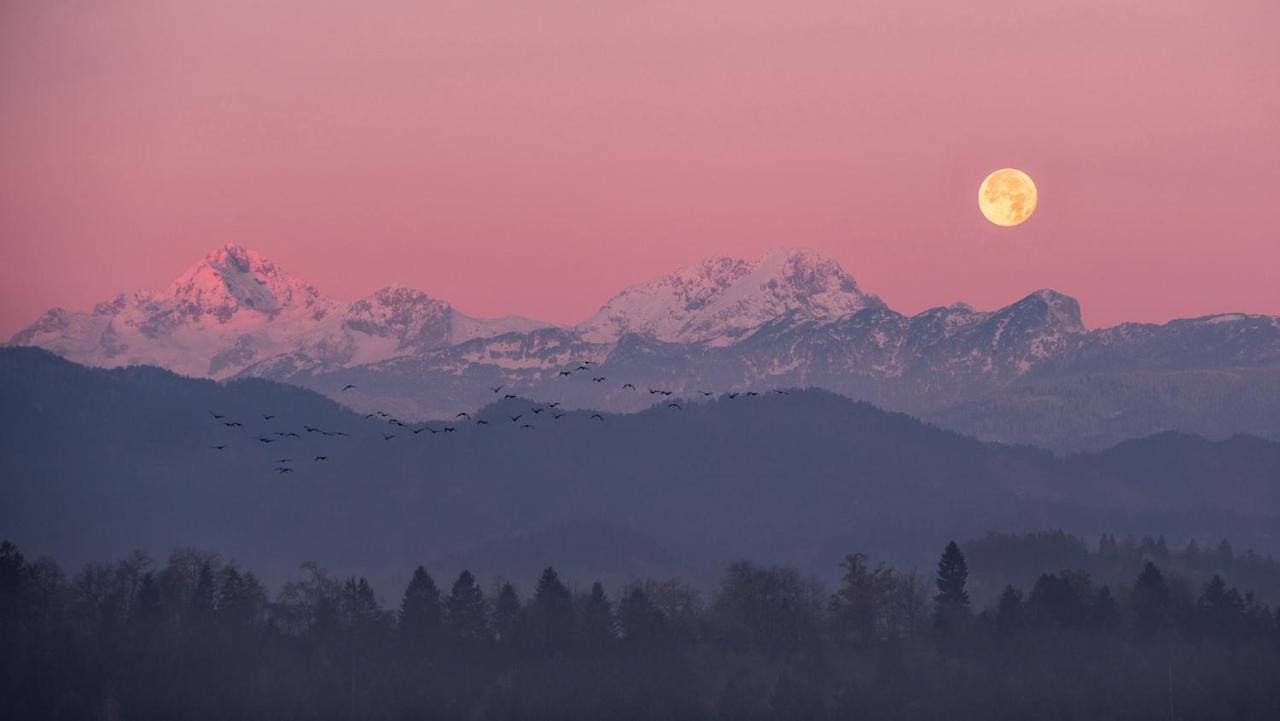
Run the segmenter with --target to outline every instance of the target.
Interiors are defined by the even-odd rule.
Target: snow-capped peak
[[[766,323],[791,312],[804,319],[833,319],[882,303],[876,297],[862,293],[854,280],[836,262],[808,249],[779,248],[753,263],[727,257],[712,257],[681,268],[675,272],[626,289],[576,329],[590,342],[610,342],[625,333],[636,333],[669,342],[692,342],[727,345]]]
[[[207,255],[180,275],[163,292],[139,294],[139,299],[155,304],[172,304],[172,312],[181,317],[193,318],[210,316],[221,322],[227,322],[240,310],[271,316],[286,308],[312,307],[321,300],[319,292],[312,286],[283,272],[277,265],[263,258],[257,253],[235,244],[228,244]]]

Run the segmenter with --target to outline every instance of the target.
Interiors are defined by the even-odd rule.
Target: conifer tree
[[[488,637],[486,612],[483,594],[474,577],[469,571],[464,570],[452,586],[451,592],[446,604],[447,619],[450,631],[455,638],[462,641],[478,641]]]
[[[508,582],[503,585],[494,604],[493,619],[494,630],[498,639],[506,643],[515,641],[522,616],[522,609],[518,595],[513,585]]]
[[[442,617],[439,588],[424,567],[420,565],[416,568],[410,581],[406,588],[400,607],[398,628],[402,636],[413,643],[425,643],[437,636],[442,626]]]
[[[968,614],[969,597],[966,587],[968,573],[965,559],[957,543],[953,540],[947,544],[938,564],[936,584],[938,592],[935,596],[935,621],[937,626],[949,628],[962,620]]]
[[[615,636],[615,630],[612,605],[600,582],[596,581],[593,585],[590,593],[582,607],[580,627],[581,637],[589,644],[598,645],[612,640]]]

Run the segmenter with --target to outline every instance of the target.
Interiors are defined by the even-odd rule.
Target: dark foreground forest
[[[954,542],[943,550],[935,574],[901,572],[853,553],[844,560],[842,580],[833,590],[788,569],[735,562],[708,594],[676,581],[641,581],[609,592],[599,583],[573,590],[549,567],[525,596],[508,582],[482,583],[466,571],[442,587],[421,566],[391,607],[380,603],[365,578],[339,578],[310,563],[272,599],[255,574],[206,551],[177,550],[158,568],[140,554],[116,563],[91,564],[69,579],[49,560],[29,560],[11,543],[0,547],[0,717],[7,719],[1077,719],[1280,719],[1280,615],[1216,573],[1201,581],[1184,574],[1189,568],[1219,569],[1230,547],[1158,556],[1163,544],[1123,545],[1104,538],[1098,553],[1083,556],[1095,569],[1134,566],[1133,550],[1156,551],[1132,578],[1106,585],[1082,569],[1045,568],[1026,589],[1008,585],[987,605],[973,601],[965,553]],[[971,547],[1010,563],[1009,578],[1025,577],[1028,559],[1000,553],[999,538],[989,537]],[[1059,535],[1038,536],[1036,542],[1074,548]],[[1272,566],[1250,557],[1252,573]]]

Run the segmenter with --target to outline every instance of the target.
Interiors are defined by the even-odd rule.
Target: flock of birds
[[[470,421],[477,426],[490,425],[489,421],[482,418],[474,420],[469,412],[463,411],[455,415],[454,424],[436,427],[426,423],[416,424],[404,422],[385,411],[377,411],[364,415],[366,419],[383,421],[397,429],[393,432],[380,432],[382,439],[388,442],[407,432],[415,436],[425,432],[435,435],[457,432],[456,423]],[[529,421],[547,412],[553,420],[559,420],[567,414],[559,409],[561,402],[555,401],[533,406],[526,412],[507,417],[512,424],[520,423],[519,429],[531,430],[537,427]],[[257,435],[254,440],[265,446],[288,439],[301,439],[302,435],[293,431],[274,431],[269,435]],[[274,459],[273,471],[281,475],[296,472],[296,459],[286,457]],[[582,372],[593,373],[592,361],[583,360],[571,369],[560,370],[556,377],[563,378]],[[328,438],[349,436],[347,432],[327,430],[304,424],[303,429],[307,435],[316,434]],[[244,423],[210,410],[212,418],[229,429],[244,428]],[[723,392],[724,397],[735,399],[739,397],[759,397],[761,393],[754,391]],[[673,396],[674,392],[666,389],[646,387],[648,394],[663,399]],[[684,406],[672,399],[666,402],[664,408],[681,412]],[[608,377],[601,375],[591,375],[590,382],[603,384],[608,382]],[[605,422],[605,417],[598,412],[590,415],[590,421]],[[312,463],[328,462],[328,455],[314,455]],[[506,385],[487,387],[495,396],[501,393]],[[621,384],[621,389],[642,392],[630,382]],[[518,400],[519,396],[509,393],[501,395],[502,400]],[[214,450],[225,451],[230,444],[222,443],[212,446]],[[275,414],[262,414],[263,421],[269,422],[277,418]],[[346,392],[356,388],[355,384],[346,384],[339,392]],[[704,398],[716,395],[715,391],[698,391]],[[770,392],[781,395],[789,395],[788,391],[777,389]]]

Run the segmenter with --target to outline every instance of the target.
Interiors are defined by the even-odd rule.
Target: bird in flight
[[[545,409],[536,407],[532,407],[530,410],[536,415],[542,412],[547,409]]]
[[[304,430],[309,433],[316,432],[318,431],[324,433],[319,428],[308,426],[310,425],[304,425]]]
[[[548,408],[555,408],[561,404],[560,402],[551,402],[547,404]]]
[[[580,365],[574,370],[590,370],[589,366],[584,365]]]
[[[294,469],[286,467],[278,467],[274,469],[277,473],[282,475],[288,473],[294,472]]]
[[[496,394],[497,393],[505,386],[501,385],[500,385],[496,387],[489,387],[489,388],[492,392]]]
[[[352,384],[347,384],[341,389],[342,391],[343,392],[356,388],[356,386]]]
[[[226,444],[219,444],[221,445],[216,445],[211,448],[213,448],[220,451],[224,450],[227,447]]]
[[[470,415],[466,412],[460,412],[454,417],[457,418],[464,418],[462,417],[470,418]]]
[[[788,395],[791,394],[787,391],[779,389],[774,389],[774,393],[781,395]]]
[[[265,415],[264,413],[263,418],[265,420],[271,420],[275,418],[275,415]]]
[[[592,420],[600,420],[602,423],[604,420],[603,416],[597,413],[598,414],[593,414],[591,417]]]
[[[516,422],[521,418],[523,414],[519,414],[513,417],[509,417],[512,422]]]
[[[366,419],[370,419],[375,418],[377,414],[373,413],[370,413],[366,415],[365,416]]]
[[[601,383],[607,381],[606,377],[600,376],[602,377],[593,377],[592,380],[594,382]]]
[[[232,421],[234,422],[224,422],[224,425],[228,427],[243,427],[242,423]]]
[[[388,441],[395,438],[397,436],[394,434],[382,434],[384,441]]]
[[[704,397],[708,397],[713,395],[715,393],[713,392],[700,391],[700,392]]]
[[[632,390],[636,390],[636,388],[633,384],[629,383],[625,383],[622,387],[624,389],[631,388]]]
[[[300,436],[295,432],[288,432],[283,435],[286,437],[296,438],[300,438]]]
[[[511,399],[515,399],[518,397],[515,395],[511,394],[507,394],[503,396],[504,400]]]
[[[746,393],[747,398],[748,397],[758,397],[760,393],[752,391],[750,391]]]
[[[273,461],[279,464],[286,464],[292,462],[292,458],[284,458],[280,459],[275,459],[277,460]]]
[[[212,415],[215,420],[219,420],[225,417],[225,415],[221,415],[216,413],[211,410],[210,409],[210,414]]]
[[[553,419],[558,420],[566,415],[566,414],[562,413],[554,414],[553,412]]]
[[[561,377],[567,376],[571,376],[572,375],[571,371],[566,370],[562,370],[557,374]]]
[[[424,431],[429,430],[428,426],[423,428],[415,429],[410,429],[413,434],[417,435]]]
[[[265,444],[269,444],[275,441],[275,439],[268,438],[264,437],[258,437],[257,440]]]
[[[456,431],[456,427],[445,427],[443,430],[444,433],[451,433]]]
[[[315,456],[314,461],[318,462],[319,461],[325,461],[329,460],[327,456]]]
[[[740,393],[733,392],[726,394],[728,398],[733,399],[737,398],[739,394]]]
[[[670,409],[681,410],[682,410],[681,406],[679,404],[675,403],[671,403],[666,406]]]
[[[478,425],[487,425],[490,423],[486,420],[481,419],[476,421],[477,426]]]
[[[533,425],[529,424],[525,423],[527,424],[522,424],[521,428],[524,429],[533,429],[534,427]]]

